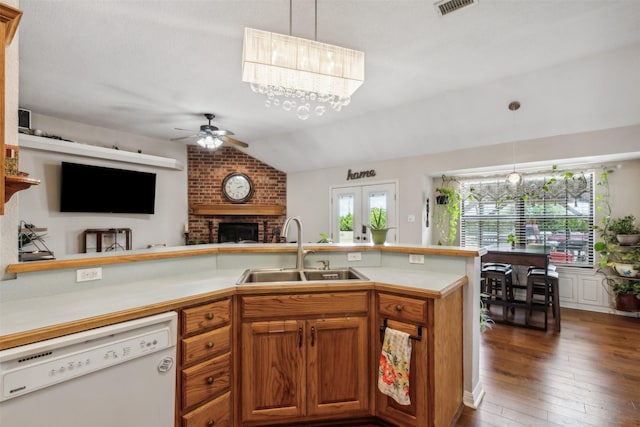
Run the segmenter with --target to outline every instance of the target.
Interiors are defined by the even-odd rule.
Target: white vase
[[[621,245],[634,245],[638,244],[639,241],[640,243],[640,234],[619,234],[615,236],[617,237],[616,238]]]

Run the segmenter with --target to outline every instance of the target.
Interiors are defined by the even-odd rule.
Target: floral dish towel
[[[386,328],[379,364],[378,387],[382,393],[391,397],[400,405],[410,405],[409,386],[410,360],[411,354],[411,340],[409,334],[396,330],[390,328]]]

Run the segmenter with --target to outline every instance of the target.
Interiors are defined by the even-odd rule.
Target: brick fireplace
[[[232,147],[225,147],[213,152],[194,145],[188,145],[188,201],[190,209],[189,220],[189,243],[217,243],[219,239],[219,223],[257,224],[257,242],[271,242],[281,229],[285,219],[285,215],[276,214],[264,215],[261,206],[268,205],[286,206],[286,174]],[[241,214],[195,214],[192,206],[201,204],[212,205],[226,205],[230,203],[222,194],[221,187],[224,177],[233,172],[242,172],[249,176],[253,183],[255,190],[252,198],[241,207],[246,211]],[[256,207],[254,215],[252,211],[252,206]]]

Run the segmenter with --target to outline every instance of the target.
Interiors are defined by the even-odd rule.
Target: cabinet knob
[[[206,317],[207,317],[208,320],[213,320],[214,316],[214,314],[212,313],[208,313]]]
[[[214,383],[214,378],[212,377],[208,377],[207,379],[207,383],[210,385]]]
[[[401,305],[397,305],[396,307],[396,311],[401,312],[403,308],[402,307]]]
[[[209,420],[207,424],[209,426],[214,426],[215,422],[214,420]]]
[[[214,347],[214,343],[212,342],[208,342],[207,345],[208,348],[210,349]]]

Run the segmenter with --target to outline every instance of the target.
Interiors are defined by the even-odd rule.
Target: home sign
[[[374,169],[364,171],[354,172],[353,173],[351,169],[349,169],[347,175],[347,180],[354,180],[372,177],[376,177],[376,173]]]

